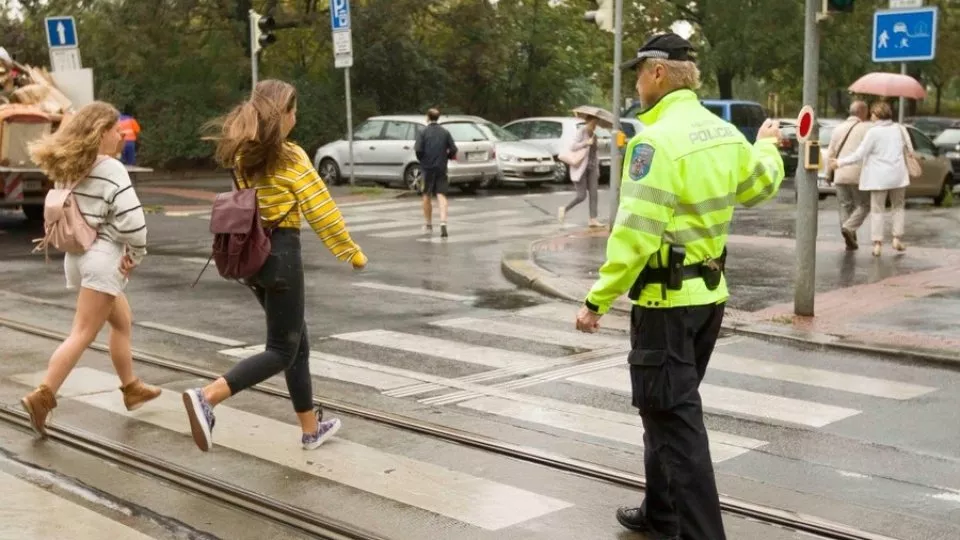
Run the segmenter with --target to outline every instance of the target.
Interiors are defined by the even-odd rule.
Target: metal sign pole
[[[905,114],[905,110],[906,100],[903,96],[899,97],[898,120],[900,124],[904,124]],[[904,61],[901,64],[901,74],[907,75],[907,65]]]
[[[620,186],[622,178],[622,163],[619,148],[617,144],[617,135],[621,128],[620,116],[621,96],[621,89],[622,83],[620,66],[622,62],[622,34],[623,0],[616,0],[614,16],[615,35],[613,77],[613,107],[611,111],[614,117],[613,128],[613,135],[611,139],[611,160],[609,178],[611,197],[609,219],[609,229],[611,233],[617,217],[620,195]]]
[[[345,77],[346,112],[349,152],[349,158],[350,184],[355,186],[354,161],[354,148],[352,118],[351,88],[350,73],[350,67],[344,69]]]
[[[817,169],[806,169],[803,158],[800,158],[795,177],[795,185],[797,192],[796,237],[796,272],[794,314],[804,316],[814,316],[814,309],[816,266],[816,242],[818,227],[818,207],[819,203],[818,174]],[[805,29],[803,103],[817,109],[818,98],[820,38],[817,17],[820,0],[806,0]],[[818,140],[818,123],[814,120],[809,138],[812,142]]]

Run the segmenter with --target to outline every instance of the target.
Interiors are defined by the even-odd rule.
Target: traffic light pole
[[[808,169],[804,166],[803,151],[795,174],[795,187],[797,191],[796,234],[796,271],[794,313],[801,316],[814,316],[814,309],[816,266],[816,241],[818,230],[818,207],[819,203],[818,174],[817,169]],[[820,40],[818,22],[818,10],[821,5],[821,0],[806,0],[805,27],[803,103],[812,107],[816,112],[818,97]],[[817,141],[819,136],[818,122],[815,117],[808,141]]]
[[[251,75],[252,84],[251,88],[254,88],[258,82],[258,55],[260,47],[258,41],[256,24],[259,16],[252,8],[249,12],[248,22],[250,39]]]
[[[620,196],[620,188],[622,177],[622,162],[618,145],[618,134],[621,128],[620,118],[622,75],[620,66],[622,62],[622,42],[623,0],[616,0],[614,11],[614,25],[615,31],[613,77],[613,106],[611,111],[614,117],[611,141],[611,158],[609,178],[611,197],[609,219],[609,229],[612,233],[613,226],[616,220]]]

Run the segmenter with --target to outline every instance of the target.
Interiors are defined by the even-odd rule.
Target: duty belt
[[[725,247],[719,259],[710,259],[689,265],[678,266],[676,271],[680,276],[672,275],[673,269],[665,267],[654,268],[647,266],[641,272],[627,296],[633,301],[638,300],[644,287],[651,284],[660,284],[664,286],[664,299],[666,289],[677,290],[682,289],[682,282],[691,279],[702,278],[708,290],[715,290],[720,284],[725,269],[726,249]],[[671,281],[675,285],[670,287]]]

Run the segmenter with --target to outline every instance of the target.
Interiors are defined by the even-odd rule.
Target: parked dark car
[[[936,139],[943,131],[953,128],[960,128],[960,119],[943,117],[929,116],[924,116],[920,117],[912,117],[905,119],[905,123],[912,125],[925,135],[932,139]]]
[[[960,171],[960,128],[952,128],[944,131],[933,141],[941,154],[951,161],[955,178]]]

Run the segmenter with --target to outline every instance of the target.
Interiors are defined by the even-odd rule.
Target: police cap
[[[621,69],[627,70],[637,68],[645,60],[651,58],[682,61],[695,61],[694,48],[689,41],[674,33],[669,32],[653,36],[639,49],[635,58],[621,64]]]

